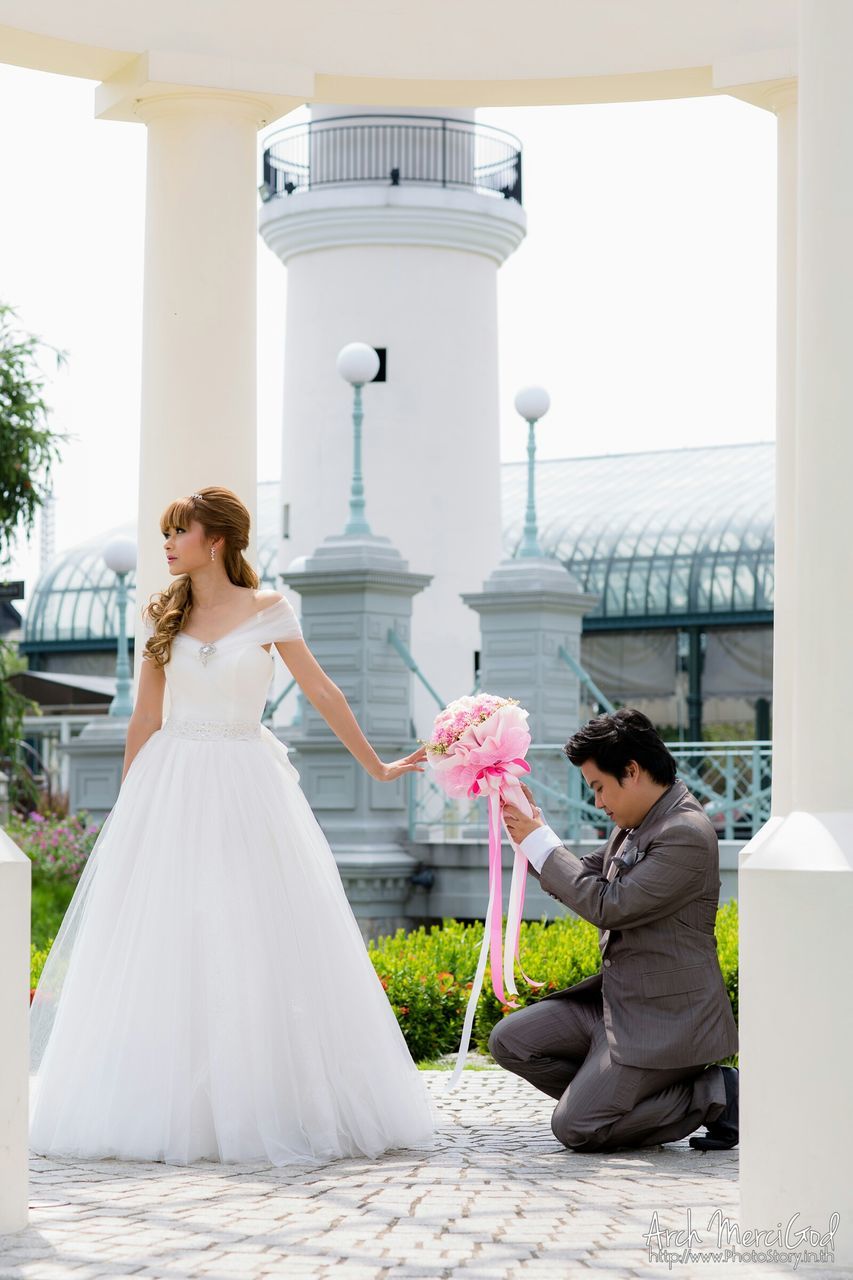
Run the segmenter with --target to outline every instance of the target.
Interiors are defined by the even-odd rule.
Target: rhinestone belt
[[[235,721],[231,722],[178,719],[169,716],[162,726],[163,731],[182,737],[209,739],[240,739],[261,737],[261,726],[260,721]]]

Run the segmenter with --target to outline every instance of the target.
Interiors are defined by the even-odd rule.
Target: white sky
[[[539,457],[557,457],[773,438],[775,394],[775,119],[768,113],[725,97],[624,105],[482,109],[477,118],[510,130],[521,138],[528,237],[498,273],[502,458],[523,458],[527,429],[513,410],[513,394],[522,384],[544,383],[553,406],[538,430]],[[74,433],[55,472],[57,551],[126,520],[137,499],[145,159],[145,126],[93,119],[93,83],[0,65],[0,174],[0,298],[17,308],[23,326],[70,353],[67,368],[52,379],[53,428]],[[286,270],[259,239],[259,480],[279,477]],[[28,547],[22,541],[8,576],[25,579],[28,599],[38,572],[38,531]],[[308,117],[304,108],[276,126]]]

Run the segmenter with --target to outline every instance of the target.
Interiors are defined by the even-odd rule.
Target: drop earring
[[[211,547],[211,560],[215,560],[215,549]]]

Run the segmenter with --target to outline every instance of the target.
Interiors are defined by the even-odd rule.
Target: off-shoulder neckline
[[[273,609],[289,603],[283,596],[282,598],[255,611],[252,616],[246,619],[213,641],[202,640],[183,630],[177,633],[178,638],[182,636],[200,645],[218,645],[235,633],[256,620],[261,615]]]

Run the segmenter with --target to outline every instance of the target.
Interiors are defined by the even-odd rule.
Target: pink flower
[[[526,810],[518,780],[518,776],[529,771],[524,759],[530,744],[530,734],[527,724],[528,712],[518,706],[516,700],[504,699],[484,693],[456,710],[465,725],[449,742],[444,735],[434,735],[431,744],[441,743],[446,749],[438,752],[427,750],[427,761],[432,767],[436,782],[448,794],[455,797],[468,796],[476,784],[477,790],[472,794],[483,794],[488,790],[497,790],[507,799]]]

